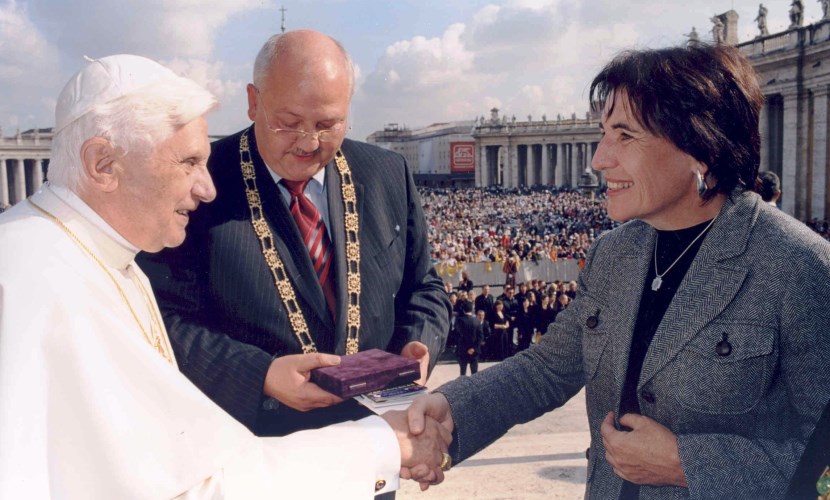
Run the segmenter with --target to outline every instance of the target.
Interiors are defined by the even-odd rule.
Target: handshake
[[[427,489],[431,485],[436,485],[444,481],[444,474],[451,466],[451,458],[447,451],[452,439],[453,423],[449,405],[445,397],[439,392],[418,397],[407,411],[391,411],[380,415],[394,431],[399,443],[401,456],[401,470],[400,474],[403,479],[411,479],[419,483],[422,491]]]

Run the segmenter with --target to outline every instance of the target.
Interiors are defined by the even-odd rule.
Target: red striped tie
[[[298,227],[308,251],[319,281],[324,293],[328,306],[333,318],[335,317],[336,305],[333,277],[330,272],[331,264],[332,245],[325,226],[319,212],[315,206],[304,194],[304,190],[309,180],[303,181],[290,181],[282,178],[282,182],[291,194],[290,211]]]

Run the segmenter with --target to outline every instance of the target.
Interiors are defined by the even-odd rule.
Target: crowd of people
[[[472,373],[476,373],[478,360],[499,361],[518,353],[538,341],[559,313],[565,309],[576,295],[577,285],[575,281],[566,282],[558,281],[549,284],[541,280],[532,280],[516,286],[506,285],[503,289],[503,293],[494,298],[488,285],[484,285],[478,293],[463,287],[453,289],[450,283],[446,285],[453,309],[450,332],[447,343],[449,349],[454,349],[462,367],[461,374],[465,374],[466,363],[470,365]],[[476,339],[467,338],[465,329],[460,327],[460,318],[474,311],[481,325],[481,330]],[[475,353],[467,352],[471,348],[475,349]]]
[[[555,260],[565,258],[582,259],[597,236],[606,230],[612,229],[619,224],[608,217],[604,194],[593,198],[585,196],[578,191],[547,186],[543,187],[507,189],[498,186],[486,188],[419,188],[428,225],[432,257],[434,261],[455,263],[504,262],[515,252],[520,260]],[[824,238],[830,240],[830,221],[813,219],[805,223]]]
[[[465,263],[486,262],[504,262],[514,251],[523,260],[554,260],[562,258],[583,258],[594,239],[602,232],[615,227],[617,223],[608,218],[602,197],[592,199],[574,191],[549,187],[509,189],[492,187],[488,188],[420,189],[425,214],[429,228],[432,258],[436,261]]]
[[[825,239],[830,240],[830,221],[826,220],[819,220],[814,218],[806,222],[807,226],[809,227],[820,235]]]

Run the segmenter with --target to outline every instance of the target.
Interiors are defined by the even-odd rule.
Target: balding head
[[[343,71],[348,81],[351,96],[354,91],[354,69],[350,56],[342,45],[336,40],[325,34],[312,30],[298,30],[272,36],[262,47],[255,60],[253,76],[253,83],[258,88],[266,87],[270,76],[284,71],[301,72],[305,75],[323,76],[327,79],[336,79]]]
[[[310,179],[333,159],[348,130],[347,121],[351,98],[354,88],[354,78],[351,62],[342,46],[326,35],[310,30],[299,30],[275,36],[268,40],[255,61],[254,83],[248,85],[248,116],[255,123],[256,148],[269,168],[282,178],[297,181]]]

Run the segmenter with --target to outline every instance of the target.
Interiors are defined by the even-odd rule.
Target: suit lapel
[[[347,273],[345,221],[341,179],[333,159],[327,167],[326,180],[330,230],[334,247],[336,287],[336,305],[335,353],[345,354],[348,297],[347,292]],[[356,207],[359,223],[363,221],[362,212],[363,186],[357,183],[352,174],[352,181],[355,189]]]
[[[682,281],[657,330],[645,358],[638,386],[644,385],[674,358],[683,347],[700,332],[703,327],[720,314],[733,299],[740,289],[748,272],[745,266],[737,266],[730,263],[729,259],[741,254],[745,249],[758,210],[751,197],[739,195],[737,202],[728,199],[709,234],[705,238],[697,255]]]
[[[274,239],[273,243],[284,265],[289,278],[293,284],[295,293],[301,296],[305,302],[311,306],[312,311],[302,311],[306,314],[312,313],[318,316],[329,329],[333,328],[332,320],[320,285],[304,242],[286,203],[282,197],[256,147],[255,135],[251,127],[249,134],[252,157],[254,161],[258,187],[263,208],[263,215],[271,227]],[[272,284],[273,293],[279,293]],[[314,338],[318,332],[311,332]]]

